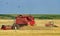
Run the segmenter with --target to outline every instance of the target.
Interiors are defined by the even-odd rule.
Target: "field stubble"
[[[46,22],[47,23],[48,21],[50,21],[50,20],[40,20],[40,19],[37,19],[35,20],[36,22],[35,26],[33,28],[36,29],[37,26],[41,26],[40,28],[43,27],[43,29],[40,30],[34,30],[32,29],[32,30],[0,30],[0,36],[60,36],[60,20],[51,20],[54,21],[54,24],[59,26],[59,27],[54,28],[56,27],[53,28],[49,30],[44,30],[44,29],[47,29],[47,27],[44,26]],[[0,27],[2,24],[5,24],[5,25],[12,25],[14,23],[14,20],[2,20],[2,19],[0,20]],[[29,26],[26,27],[31,28]],[[38,28],[39,28],[39,27]]]

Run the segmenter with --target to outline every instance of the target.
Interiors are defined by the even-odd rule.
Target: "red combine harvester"
[[[17,17],[16,15],[15,22],[11,27],[9,26],[2,25],[1,29],[5,30],[8,29],[6,30],[11,29],[18,29],[24,26],[29,26],[27,25],[34,26],[35,23],[34,18],[33,16],[29,15],[18,15]],[[7,27],[8,27],[8,28],[7,29]]]

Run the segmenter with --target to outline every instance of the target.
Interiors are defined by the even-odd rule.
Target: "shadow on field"
[[[53,27],[48,27],[36,26],[23,26],[25,27],[21,27],[20,30],[53,30]]]

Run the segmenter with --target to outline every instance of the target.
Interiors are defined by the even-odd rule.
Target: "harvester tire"
[[[20,25],[15,24],[13,24],[12,28],[13,30],[21,28],[18,26]]]

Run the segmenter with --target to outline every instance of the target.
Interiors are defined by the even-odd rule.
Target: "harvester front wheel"
[[[19,25],[15,24],[13,24],[12,29],[19,29],[20,28]]]

